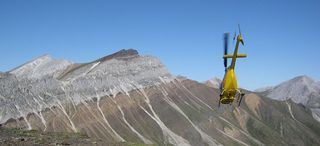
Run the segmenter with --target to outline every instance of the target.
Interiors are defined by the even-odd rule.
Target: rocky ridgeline
[[[305,106],[311,110],[314,118],[318,121],[320,122],[320,85],[319,81],[317,81],[307,76],[299,76],[294,78],[287,81],[283,82],[276,86],[265,88],[265,90],[257,90],[257,92],[260,92],[268,97],[272,99],[283,101],[289,100],[289,99],[296,103],[301,104]]]
[[[118,52],[89,63],[81,64],[75,64],[65,60],[56,60],[47,55],[42,56],[36,59],[26,63],[16,68],[1,76],[0,81],[0,123],[4,123],[10,119],[17,119],[23,117],[26,121],[26,116],[31,113],[36,115],[43,119],[41,111],[47,108],[59,107],[63,110],[63,105],[70,102],[75,105],[98,96],[115,95],[120,92],[127,93],[133,89],[142,88],[169,80],[173,78],[164,66],[157,58],[149,56],[140,56],[136,50],[128,49],[130,50],[122,50]],[[30,124],[27,128],[31,129]]]

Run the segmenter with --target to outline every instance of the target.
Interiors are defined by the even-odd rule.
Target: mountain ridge
[[[320,85],[319,81],[312,79],[312,78],[305,75],[301,75],[303,76],[298,76],[283,82],[269,89],[259,92],[262,94],[272,99],[284,101],[290,99],[294,102],[299,104],[300,103],[302,104],[311,110],[314,118],[318,121],[320,122]]]
[[[2,110],[5,110],[10,107],[10,110],[2,115],[0,121],[2,123],[9,119],[11,115],[20,115],[24,118],[28,112],[29,113],[40,110],[44,107],[52,107],[53,105],[60,106],[60,100],[65,100],[61,95],[65,94],[71,96],[73,101],[77,104],[83,100],[82,97],[77,96],[72,92],[79,92],[88,96],[95,96],[94,90],[104,90],[101,88],[111,88],[110,92],[118,92],[123,91],[127,92],[133,89],[141,88],[155,82],[161,82],[171,78],[171,75],[161,63],[158,59],[150,57],[142,57],[133,59],[133,61],[115,60],[111,58],[110,60],[100,63],[93,62],[83,66],[66,74],[64,78],[60,79],[55,76],[45,76],[47,73],[34,76],[34,70],[39,71],[34,66],[46,65],[54,60],[47,55],[46,55],[29,62],[10,72],[11,76],[7,78],[2,78],[1,87],[0,87],[2,103]],[[53,66],[45,66],[44,68],[48,69],[50,74],[60,74],[61,72]],[[29,103],[25,106],[25,102],[29,102],[34,103],[34,105]],[[61,97],[53,97],[56,93]],[[16,104],[17,100],[21,100],[21,103]],[[125,82],[130,79],[130,83]],[[45,101],[42,103],[38,104],[40,101]],[[9,97],[16,97],[13,99]]]
[[[217,77],[215,77],[206,81],[204,81],[204,84],[208,85],[207,86],[219,89],[220,85],[220,84],[222,80]]]
[[[252,92],[248,91],[240,107],[233,105],[223,105],[218,109],[219,89],[210,87],[205,84],[194,81],[184,77],[172,75],[157,57],[139,55],[133,50],[123,50],[115,55],[109,55],[88,63],[70,65],[56,76],[32,76],[9,74],[0,79],[0,124],[7,128],[18,128],[28,130],[36,130],[44,132],[58,132],[83,133],[89,137],[102,141],[97,145],[102,145],[118,143],[139,143],[161,145],[172,145],[217,146],[226,145],[230,146],[267,145],[320,145],[320,124],[312,117],[312,113],[302,106],[291,101],[281,101],[273,100]]]
[[[41,78],[44,76],[58,76],[61,71],[65,69],[70,65],[72,64],[71,62],[66,60],[60,59],[55,59],[51,58],[48,54],[46,54],[27,62],[9,71],[8,73],[13,74],[18,77],[31,78]]]

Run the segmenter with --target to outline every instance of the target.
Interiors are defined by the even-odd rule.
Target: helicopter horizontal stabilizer
[[[246,58],[247,56],[247,54],[237,54],[237,58]],[[233,58],[233,55],[231,54],[226,54],[228,55],[224,55],[223,58]]]

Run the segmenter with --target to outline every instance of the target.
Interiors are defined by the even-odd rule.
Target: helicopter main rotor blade
[[[224,33],[224,55],[227,55],[228,53],[228,47],[229,37],[229,33]],[[227,58],[224,58],[224,67],[227,68]]]
[[[238,24],[239,34],[242,35],[240,27],[240,24]]]

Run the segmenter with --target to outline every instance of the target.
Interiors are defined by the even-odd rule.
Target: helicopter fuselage
[[[237,93],[238,89],[237,81],[236,76],[234,70],[234,69],[229,68],[226,73],[222,82],[221,91],[222,89],[220,96],[222,97],[220,101],[223,104],[228,104],[233,102]]]
[[[242,94],[238,88],[237,79],[236,80],[235,69],[236,59],[239,58],[244,58],[248,55],[244,54],[238,54],[238,48],[240,43],[244,44],[243,41],[241,34],[239,35],[238,35],[236,44],[235,49],[233,54],[226,54],[222,57],[225,59],[230,58],[232,58],[231,65],[227,68],[226,69],[224,77],[222,82],[220,86],[220,99],[219,103],[225,104],[229,104],[233,102],[239,92],[239,96],[240,95]]]

